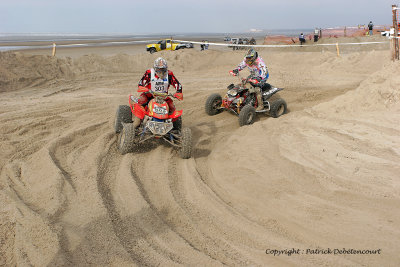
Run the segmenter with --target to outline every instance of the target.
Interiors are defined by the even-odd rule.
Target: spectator
[[[205,48],[205,42],[204,44],[205,40],[202,40],[202,44],[200,45],[201,49],[202,52]]]
[[[240,38],[239,37],[238,43],[239,45],[243,45],[243,40]],[[237,46],[237,50],[242,49],[246,48],[242,46]]]
[[[319,37],[319,29],[317,28],[315,28],[314,33],[314,42],[317,42]]]
[[[306,42],[305,37],[303,33],[302,32],[299,36],[299,40],[301,45]]]
[[[232,47],[233,51],[236,50],[237,50],[237,46],[235,44],[239,43],[238,42],[238,38],[232,38],[231,44],[232,42]]]
[[[371,20],[368,25],[369,32],[369,36],[372,36],[373,34],[373,26],[374,26]]]
[[[207,49],[208,49],[209,46],[208,41],[209,40],[205,40],[205,43],[204,48]]]

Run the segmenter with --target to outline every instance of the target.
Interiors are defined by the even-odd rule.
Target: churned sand
[[[198,48],[152,54],[144,53],[144,46],[126,47],[122,54],[117,47],[58,51],[58,57],[52,58],[41,51],[0,53],[0,265],[15,266],[250,266],[392,266],[399,264],[400,213],[400,63],[391,61],[388,43],[378,48],[372,45],[354,48],[338,57],[334,48],[324,51],[285,50],[259,49],[269,68],[271,85],[286,88],[277,94],[288,103],[289,113],[276,119],[261,114],[252,126],[239,127],[237,116],[226,112],[210,117],[204,111],[205,100],[212,92],[224,94],[226,86],[238,80],[227,73],[243,59],[244,51],[213,49],[201,52]],[[184,100],[175,104],[184,111],[183,122],[193,133],[193,157],[185,161],[167,144],[150,144],[139,151],[121,156],[117,150],[113,122],[117,106],[128,103],[128,95],[135,92],[138,81],[157,56],[163,56],[183,86]],[[306,249],[332,249],[380,250],[380,254],[369,255],[351,254],[307,254]],[[295,248],[305,253],[275,256],[265,253],[267,249],[285,250]]]

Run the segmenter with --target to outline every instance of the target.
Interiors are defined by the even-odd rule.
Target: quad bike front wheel
[[[256,115],[256,110],[253,106],[249,105],[245,105],[242,109],[239,114],[239,124],[240,126],[249,125],[253,123]]]
[[[118,149],[122,155],[123,155],[132,151],[135,143],[135,128],[133,127],[133,123],[124,123],[123,126],[122,130],[118,138]]]
[[[207,99],[205,105],[205,110],[207,114],[211,116],[216,115],[220,111],[219,109],[221,105],[222,101],[222,97],[217,93],[210,95]]]
[[[270,112],[269,113],[273,118],[277,118],[286,113],[287,111],[287,105],[284,99],[278,99],[271,103],[271,104]]]
[[[132,112],[129,106],[125,105],[120,105],[117,110],[116,113],[114,124],[115,133],[120,133],[122,129],[123,128],[122,123],[132,123]]]
[[[180,155],[182,159],[187,159],[191,157],[192,151],[192,136],[191,129],[189,128],[183,128],[182,132],[181,133],[181,142]]]
[[[177,130],[181,130],[182,128],[182,117],[178,117],[176,121],[173,122],[173,128]]]

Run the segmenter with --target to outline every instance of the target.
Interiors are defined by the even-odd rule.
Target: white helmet
[[[164,79],[166,76],[168,69],[167,63],[166,60],[161,57],[159,57],[154,61],[154,65],[153,67],[155,71],[155,72],[159,77]]]

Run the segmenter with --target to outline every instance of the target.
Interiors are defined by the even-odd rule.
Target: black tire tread
[[[183,128],[182,133],[181,131],[182,136],[181,143],[182,146],[180,150],[180,155],[182,159],[187,159],[191,157],[192,151],[192,136],[191,129],[189,128]]]
[[[254,122],[256,111],[254,107],[250,105],[245,105],[241,110],[239,114],[239,125],[242,126],[251,124]],[[253,118],[251,122],[249,123],[248,124],[248,119],[249,113],[253,113]]]
[[[131,108],[127,105],[120,105],[117,110],[115,118],[114,125],[115,133],[120,133],[122,129],[123,126],[121,125],[124,123],[132,123],[132,113]]]
[[[207,114],[211,116],[215,115],[220,112],[219,111],[213,108],[213,106],[215,101],[220,101],[222,104],[222,98],[220,94],[216,93],[215,93],[211,95],[207,98],[205,105],[205,110]]]
[[[284,99],[283,99],[280,98],[271,103],[270,113],[269,111],[270,117],[277,118],[282,115],[286,113],[287,111],[287,105]],[[282,105],[284,105],[284,110],[282,114],[278,114],[279,107]]]
[[[133,123],[125,123],[124,122],[122,131],[119,136],[118,141],[118,149],[122,155],[123,155],[132,151],[135,144],[135,130],[133,126]]]
[[[182,128],[182,117],[178,117],[178,118],[177,120],[173,122],[173,128],[177,130],[181,130]]]

